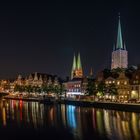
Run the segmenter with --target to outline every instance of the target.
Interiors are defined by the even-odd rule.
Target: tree
[[[89,96],[94,95],[96,95],[97,91],[97,89],[94,81],[90,79],[89,78],[86,90],[86,92]]]
[[[111,76],[111,72],[110,69],[105,69],[104,68],[103,73],[105,79]]]
[[[55,85],[53,88],[54,93],[58,96],[60,93],[60,86],[59,85]]]
[[[54,91],[55,93],[54,88],[52,84],[47,86],[48,90],[48,93],[54,93]]]
[[[112,83],[111,85],[110,83],[108,87],[107,87],[110,95],[117,95],[118,94],[116,85]]]
[[[20,93],[20,86],[19,85],[15,85],[14,90],[15,92],[19,91]]]
[[[64,85],[62,83],[60,86],[60,95],[65,94],[65,98],[66,96],[66,89]]]
[[[131,66],[125,70],[125,73],[128,78],[131,79],[133,74],[137,69],[137,67],[135,66]]]
[[[42,91],[46,93],[48,93],[49,90],[47,85],[45,84],[46,85],[42,85]]]
[[[24,92],[25,90],[25,86],[19,85],[15,85],[14,89],[15,93],[16,91],[20,92]]]
[[[26,86],[25,85],[25,90],[23,90],[29,93],[33,92],[33,87],[30,85]]]
[[[117,89],[116,85],[112,83],[113,84],[109,84],[107,87],[107,91],[109,94],[110,96],[111,94],[111,97],[115,95],[118,95]]]
[[[105,94],[106,90],[106,86],[104,82],[100,82],[98,85],[97,89],[99,94],[102,96]]]

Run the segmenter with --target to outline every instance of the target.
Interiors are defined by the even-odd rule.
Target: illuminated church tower
[[[128,53],[126,49],[125,45],[122,40],[122,34],[121,30],[120,15],[119,18],[118,27],[117,42],[115,47],[115,44],[113,50],[112,54],[112,58],[111,69],[120,68],[127,68],[128,64]]]
[[[75,53],[74,55],[72,68],[71,75],[71,79],[76,78],[82,78],[83,76],[82,64],[81,63],[80,53],[79,52],[77,59],[76,58]],[[77,60],[77,61],[76,62],[76,60]]]

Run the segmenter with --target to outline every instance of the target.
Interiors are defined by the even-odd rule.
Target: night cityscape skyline
[[[0,63],[1,63],[0,76],[2,78],[14,77],[20,74],[25,74],[33,72],[37,72],[50,73],[59,75],[63,77],[70,76],[72,64],[73,54],[80,52],[84,75],[88,75],[92,66],[94,73],[105,68],[110,68],[111,60],[111,53],[113,49],[113,44],[116,43],[117,36],[118,16],[119,11],[121,15],[122,36],[125,42],[128,52],[128,59],[129,65],[135,65],[139,64],[139,26],[140,20],[138,19],[139,15],[139,8],[137,3],[133,3],[124,1],[120,3],[111,2],[107,4],[104,0],[100,3],[96,1],[92,3],[38,3],[31,4],[29,3],[17,3],[15,4],[11,3],[7,4],[3,3],[1,5],[0,14],[1,20],[0,37],[1,39],[0,44],[1,48]]]
[[[91,2],[86,1],[44,2],[37,1],[32,3],[19,1],[18,3],[10,2],[0,2],[0,126],[1,138],[6,139],[42,139],[81,140],[89,140],[93,139],[104,140],[140,140],[140,54],[140,41],[140,13],[139,2],[126,0],[109,1],[105,0],[95,0]]]

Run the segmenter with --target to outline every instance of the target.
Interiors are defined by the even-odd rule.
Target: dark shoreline
[[[77,101],[72,101],[69,100],[65,101],[66,104],[71,105],[86,107],[92,107],[104,109],[114,110],[123,111],[132,112],[136,112],[140,113],[140,104],[136,104],[128,103],[130,104],[126,103],[128,104],[124,103],[120,103],[106,102],[93,102],[79,101],[81,102]]]
[[[38,99],[32,98],[18,98],[5,96],[4,99],[19,100],[28,101],[32,101],[39,102],[45,104],[65,104],[84,107],[92,107],[105,109],[114,110],[123,111],[132,112],[136,112],[140,113],[140,104],[127,103],[123,103],[107,102],[96,102],[86,101],[82,101],[66,100],[52,101],[44,100],[43,99],[41,100],[37,98]]]

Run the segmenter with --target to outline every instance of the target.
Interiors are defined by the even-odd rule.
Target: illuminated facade
[[[67,96],[83,95],[85,94],[88,81],[86,76],[85,78],[83,75],[82,65],[81,62],[80,53],[79,53],[77,58],[77,60],[75,55],[74,55],[72,68],[71,75],[71,79],[66,81],[66,82],[63,83],[63,84],[65,87],[67,92]],[[93,72],[91,69],[89,78],[93,76]]]
[[[140,65],[139,65],[137,70],[133,73],[132,78],[130,81],[131,87],[131,98],[134,99],[138,99],[139,101],[140,97]]]
[[[80,95],[84,95],[86,92],[86,88],[88,83],[87,78],[75,78],[71,80],[63,83],[67,91],[67,95],[68,97],[71,96]]]
[[[125,44],[123,44],[122,38],[121,25],[120,20],[120,16],[119,18],[118,29],[117,42],[115,47],[115,44],[113,50],[112,54],[112,58],[111,69],[120,68],[127,68],[128,64],[128,53],[126,49]]]
[[[26,78],[22,78],[22,77],[20,74],[15,82],[15,84],[20,85],[24,85],[37,86],[41,87],[43,84],[50,85],[58,85],[59,83],[58,77],[56,75],[52,75],[41,73],[39,73],[35,72],[35,73],[28,75],[30,76]]]
[[[119,73],[119,77],[115,79],[116,78],[109,77],[105,80],[105,84],[107,85],[111,84],[115,84],[116,88],[117,88],[118,98],[120,101],[124,101],[129,99],[130,97],[130,86],[129,79],[126,77],[124,72],[120,72],[122,73]]]
[[[76,78],[82,78],[83,76],[82,64],[81,63],[80,53],[79,53],[76,61],[76,56],[74,55],[72,68],[71,75],[71,79]]]
[[[118,75],[120,76],[116,79],[116,84],[119,97],[119,99],[124,101],[129,99],[130,97],[130,88],[129,79],[126,77],[124,72],[122,72]]]

